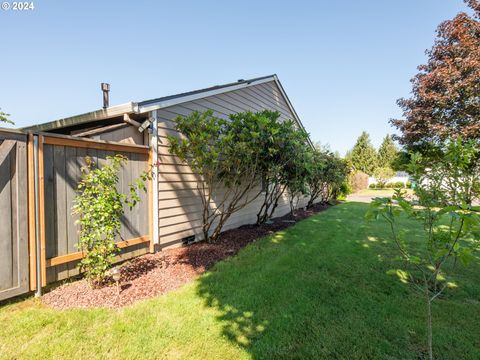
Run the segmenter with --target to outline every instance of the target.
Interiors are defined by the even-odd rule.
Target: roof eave
[[[306,132],[306,130],[297,113],[294,108],[283,87],[280,81],[277,76],[278,75],[273,75],[274,80],[282,94],[290,110],[299,126]],[[312,148],[314,148],[315,147],[309,136],[308,137],[308,141]]]
[[[139,103],[135,105],[135,113],[144,113],[153,111],[164,108],[194,100],[228,92],[263,83],[274,81],[282,94],[295,120],[302,129],[302,130],[306,131],[306,130],[285,91],[277,75],[273,73],[273,75],[250,81],[246,81],[241,83],[210,90],[189,95],[181,96],[177,98],[165,100],[161,100],[154,102],[149,101],[145,104]],[[308,142],[312,148],[315,146],[308,135]]]
[[[190,95],[180,96],[177,98],[166,100],[160,100],[156,102],[150,102],[147,104],[138,103],[136,109],[138,113],[143,113],[152,111],[186,102],[195,100],[240,89],[254,85],[272,81],[275,81],[276,75],[265,77],[258,80],[247,81],[237,84],[233,84],[230,86],[223,87],[193,94]]]
[[[135,112],[136,104],[132,102],[122,104],[118,105],[74,116],[60,119],[46,123],[22,128],[22,130],[45,131],[73,126],[100,120],[103,120]]]

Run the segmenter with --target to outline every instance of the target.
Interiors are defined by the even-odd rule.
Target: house
[[[396,184],[400,183],[400,182],[404,184],[404,187],[406,187],[408,182],[410,181],[410,176],[407,172],[403,171],[397,171],[394,176],[389,179],[386,183],[387,184]],[[373,184],[375,185],[377,184],[377,180],[375,177],[371,176],[368,180],[368,184],[369,186]]]
[[[202,206],[197,187],[200,176],[193,173],[189,166],[169,153],[167,135],[178,135],[174,128],[174,119],[178,116],[186,116],[195,111],[213,110],[215,116],[227,118],[229,114],[248,111],[256,112],[266,109],[279,111],[282,119],[294,119],[300,128],[304,128],[276,75],[266,76],[188,92],[139,102],[132,102],[29,127],[23,130],[47,133],[60,134],[126,144],[151,145],[151,161],[159,167],[154,167],[152,235],[156,248],[161,249],[179,245],[183,242],[202,239]],[[238,227],[242,225],[255,223],[257,213],[261,203],[260,198],[232,216],[225,225],[224,230]],[[276,210],[275,216],[281,216],[289,211],[288,201],[284,197]],[[306,204],[306,199],[300,199],[298,206],[303,208]]]

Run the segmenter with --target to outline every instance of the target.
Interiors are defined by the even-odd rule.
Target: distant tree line
[[[394,176],[396,171],[401,170],[405,167],[406,156],[398,148],[392,136],[387,134],[383,140],[378,150],[372,145],[369,134],[364,131],[357,140],[353,148],[347,152],[345,159],[354,171],[359,171],[375,177],[384,183]]]

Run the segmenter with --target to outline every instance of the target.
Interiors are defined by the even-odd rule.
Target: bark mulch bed
[[[328,206],[319,204],[308,210],[297,210],[295,217],[288,215],[274,219],[270,223],[259,226],[253,225],[247,225],[222,233],[218,240],[215,244],[200,242],[186,246],[141,256],[123,263],[120,267],[121,275],[121,294],[117,297],[117,289],[113,281],[108,285],[101,288],[92,289],[84,279],[64,284],[52,289],[42,297],[42,302],[55,309],[103,307],[110,308],[116,308],[131,304],[139,300],[155,297],[177,288],[197,277],[210,268],[217,262],[227,257],[235,255],[242,248],[248,244],[268,234],[287,228],[295,223],[327,208]]]

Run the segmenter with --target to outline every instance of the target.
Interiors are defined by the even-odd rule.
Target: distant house
[[[153,182],[153,242],[160,248],[179,245],[186,239],[202,240],[202,224],[201,201],[197,188],[199,174],[194,174],[188,165],[169,153],[167,135],[179,135],[174,128],[174,120],[178,115],[187,116],[194,111],[213,110],[215,116],[227,118],[229,114],[249,111],[256,112],[266,109],[278,111],[282,119],[292,119],[303,129],[302,124],[276,75],[271,75],[188,92],[139,102],[131,102],[26,128],[25,130],[46,132],[120,143],[150,145],[152,162],[160,165],[154,168],[156,181]],[[232,216],[223,229],[234,228],[255,222],[261,200],[260,198]],[[284,197],[275,212],[276,216],[285,215],[289,210],[288,200]],[[303,208],[306,204],[306,199],[300,199],[298,206]]]
[[[392,184],[401,182],[404,183],[405,188],[410,178],[410,175],[406,172],[402,171],[398,171],[395,175],[394,177],[390,178],[387,182],[387,184]],[[371,175],[368,180],[368,185],[377,184],[377,180],[373,177]]]

